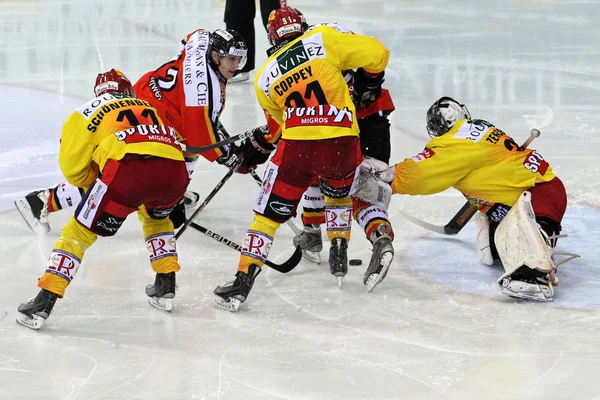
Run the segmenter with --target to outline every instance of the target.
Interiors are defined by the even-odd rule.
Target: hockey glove
[[[225,165],[226,167],[230,168],[237,163],[238,158],[236,154],[238,152],[238,148],[233,144],[229,144],[224,146],[220,148],[224,155],[216,159],[216,162],[221,165]]]
[[[229,168],[236,164],[237,160],[236,154],[238,150],[237,146],[235,144],[231,143],[220,148],[223,154],[222,156],[216,159],[216,162],[221,165],[224,165]],[[223,126],[220,121],[217,121],[217,133],[219,137],[219,141],[225,140],[229,138],[230,136]]]
[[[382,85],[384,81],[384,72],[377,74],[371,74],[366,72],[360,67],[356,72],[354,76],[353,92],[352,93],[353,100],[358,107],[364,108],[375,102],[381,94],[382,89]]]
[[[267,124],[253,129],[251,136],[243,141],[238,148],[237,155],[244,157],[240,165],[236,171],[239,173],[246,174],[254,170],[257,165],[265,163],[274,149],[273,145],[269,143],[265,137],[269,135]]]

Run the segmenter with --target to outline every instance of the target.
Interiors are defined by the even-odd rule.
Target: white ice
[[[303,262],[287,276],[267,269],[259,276],[247,302],[234,315],[211,307],[213,287],[234,277],[238,253],[190,229],[178,242],[182,267],[174,311],[168,315],[149,307],[143,288],[154,279],[137,219],[130,217],[116,237],[99,240],[87,253],[77,277],[57,304],[43,331],[34,332],[14,323],[17,305],[37,293],[36,281],[70,211],[51,215],[52,232],[44,237],[31,233],[12,206],[13,199],[34,189],[54,185],[62,180],[56,158],[61,127],[66,115],[91,96],[96,73],[113,67],[121,69],[133,80],[175,56],[180,38],[198,27],[212,29],[223,26],[223,0],[87,0],[11,0],[0,2],[0,309],[9,313],[0,323],[0,399],[458,399],[600,399],[598,372],[600,368],[599,187],[600,9],[597,1],[507,0],[426,0],[422,1],[300,0],[293,2],[312,23],[335,19],[357,32],[376,36],[392,50],[385,86],[391,90],[397,107],[392,117],[393,161],[397,162],[421,150],[428,138],[424,128],[425,111],[440,95],[450,95],[466,103],[474,116],[489,120],[520,142],[534,126],[543,132],[533,145],[549,160],[569,191],[569,207],[563,226],[569,238],[560,240],[558,249],[580,253],[583,257],[561,267],[554,302],[546,305],[503,297],[494,283],[502,269],[478,264],[474,248],[475,225],[470,224],[456,237],[439,237],[401,219],[398,209],[441,226],[462,206],[463,199],[453,190],[431,197],[394,198],[390,213],[396,234],[396,257],[387,278],[369,295],[361,281],[371,250],[357,224],[348,254],[364,261],[363,267],[352,267],[341,291],[326,267]],[[235,175],[200,216],[198,222],[239,243],[250,222],[257,186],[249,176]],[[250,82],[229,86],[224,123],[230,132],[240,132],[263,123]],[[191,187],[206,196],[225,173],[224,167],[203,162],[195,173]],[[271,260],[282,263],[291,253],[292,232],[285,225],[278,231]],[[258,64],[265,59],[266,39],[257,17]]]

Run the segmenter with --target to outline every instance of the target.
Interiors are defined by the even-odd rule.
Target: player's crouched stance
[[[341,70],[361,68],[374,77],[381,75],[388,63],[389,52],[376,38],[342,33],[329,26],[320,26],[308,32],[303,32],[301,17],[296,10],[288,7],[273,11],[269,17],[268,30],[273,52],[269,51],[270,57],[257,73],[255,88],[258,101],[268,117],[272,117],[282,128],[282,136],[266,169],[262,187],[254,207],[255,217],[244,239],[235,280],[215,288],[214,306],[234,312],[246,300],[255,280],[267,258],[277,229],[293,215],[304,192],[316,179],[320,184],[331,225],[327,233],[333,250],[330,254],[330,267],[333,274],[345,275],[348,263],[346,252],[352,217],[352,201],[349,194],[362,159],[355,108]]]
[[[57,299],[63,297],[66,289],[78,270],[85,251],[94,243],[98,236],[114,236],[129,214],[137,210],[143,229],[152,267],[156,274],[155,283],[146,288],[150,304],[166,311],[172,310],[171,300],[175,295],[175,274],[180,268],[178,261],[172,223],[167,216],[182,198],[189,181],[181,146],[174,129],[163,124],[151,104],[135,98],[131,82],[115,69],[97,76],[95,90],[96,98],[78,108],[66,121],[62,131],[59,158],[61,170],[68,182],[77,187],[89,187],[77,207],[75,214],[65,226],[48,260],[45,273],[37,282],[41,290],[37,296],[18,307],[17,322],[32,329],[40,329],[51,312]]]
[[[554,293],[553,287],[557,285],[556,267],[567,260],[556,263],[554,248],[561,229],[561,222],[567,206],[567,197],[564,185],[541,155],[533,149],[520,147],[515,141],[498,128],[484,120],[472,119],[467,107],[448,97],[442,97],[431,106],[427,113],[427,131],[432,138],[423,152],[388,169],[373,171],[372,167],[361,169],[356,197],[389,202],[392,193],[397,194],[423,195],[437,193],[451,187],[458,189],[471,201],[480,205],[477,219],[480,230],[477,241],[478,256],[483,263],[490,265],[499,257],[506,272],[497,281],[504,294],[514,297],[543,301],[551,301]],[[391,188],[386,186],[385,182],[390,182]]]

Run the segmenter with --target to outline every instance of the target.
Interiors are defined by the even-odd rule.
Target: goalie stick
[[[296,247],[295,251],[291,257],[288,260],[281,264],[277,264],[267,260],[264,263],[276,271],[283,273],[287,273],[294,269],[298,265],[302,258],[302,252],[300,247]],[[236,250],[241,253],[242,247],[230,240],[192,221],[191,227],[215,240],[228,246]]]
[[[435,225],[419,219],[408,214],[401,210],[398,211],[403,217],[414,224],[437,233],[449,235],[457,235],[462,229],[476,213],[479,208],[467,201],[454,217],[444,226]],[[531,129],[530,135],[520,147],[521,149],[525,149],[532,141],[540,136],[542,134],[537,128]]]

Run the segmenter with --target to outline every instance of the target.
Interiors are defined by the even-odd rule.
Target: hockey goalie
[[[489,265],[498,260],[502,262],[504,273],[497,280],[503,293],[509,296],[540,301],[551,301],[559,281],[556,272],[557,266],[569,260],[558,261],[554,258],[561,253],[576,258],[575,254],[555,252],[556,240],[560,237],[561,223],[567,204],[567,196],[565,188],[548,163],[536,150],[519,146],[513,139],[489,122],[472,118],[466,106],[449,97],[442,97],[429,108],[426,119],[428,133],[432,139],[422,152],[387,169],[379,170],[374,165],[365,163],[361,168],[359,181],[353,196],[373,202],[389,203],[391,194],[426,195],[441,192],[451,187],[460,191],[470,202],[478,207],[477,222],[480,230],[477,241],[477,254],[483,263]]]

